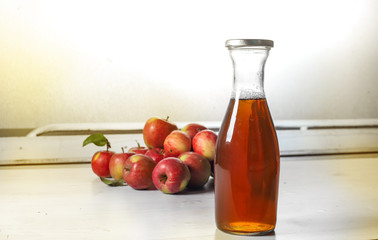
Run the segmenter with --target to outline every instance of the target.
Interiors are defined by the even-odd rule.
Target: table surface
[[[128,239],[208,239],[216,240],[233,239],[295,240],[300,239],[378,239],[378,155],[361,155],[355,156],[335,156],[288,158],[281,159],[281,169],[277,226],[273,235],[248,237],[231,235],[217,230],[214,221],[214,202],[213,181],[209,182],[204,190],[171,195],[164,194],[158,191],[138,191],[126,186],[122,187],[110,187],[101,182],[92,172],[89,164],[44,165],[24,166],[8,166],[0,167],[0,239],[109,239],[113,238]]]

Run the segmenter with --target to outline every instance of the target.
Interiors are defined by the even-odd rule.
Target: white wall
[[[89,122],[129,122],[144,121],[151,116],[170,116],[173,121],[216,121],[222,119],[230,95],[232,67],[224,42],[230,38],[266,38],[275,40],[275,47],[272,51],[266,66],[266,91],[272,114],[275,119],[305,119],[378,118],[378,1],[373,0],[351,1],[347,0],[333,1],[320,0],[302,1],[244,1],[240,0],[214,1],[141,0],[137,1],[15,1],[1,0],[0,8],[0,128],[21,128],[36,127],[52,123]]]

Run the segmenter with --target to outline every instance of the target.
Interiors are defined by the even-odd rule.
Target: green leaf
[[[100,177],[101,181],[109,186],[127,186],[127,185],[123,179],[121,180],[115,180],[111,178]]]
[[[97,146],[105,146],[105,145],[110,148],[110,144],[108,140],[103,134],[99,133],[94,133],[85,139],[83,143],[83,147],[87,145],[88,144],[92,143],[96,145]]]

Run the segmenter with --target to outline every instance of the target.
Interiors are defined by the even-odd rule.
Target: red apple
[[[208,129],[206,127],[200,124],[194,123],[190,123],[186,125],[181,129],[181,130],[189,135],[192,140],[194,136],[199,132],[203,130]]]
[[[191,150],[191,140],[189,136],[189,135],[182,131],[178,130],[174,130],[167,136],[164,142],[164,150],[165,152],[167,157],[176,157],[180,155],[180,154]]]
[[[211,167],[209,162],[206,158],[199,154],[194,152],[187,152],[180,154],[179,159],[184,162],[184,164],[188,166],[191,176],[191,178],[187,186],[189,188],[198,188],[202,187],[207,183],[209,178],[211,174]]]
[[[192,143],[193,147],[193,151],[198,153],[206,158],[210,161],[214,160],[215,149],[217,137],[216,133],[210,130],[205,130],[198,132],[193,138]]]
[[[133,152],[137,154],[145,154],[148,150],[149,149],[145,147],[140,145],[138,141],[135,142],[137,142],[137,146],[135,147],[133,147],[128,150],[129,153]]]
[[[165,158],[165,154],[163,149],[159,148],[152,148],[154,149],[150,149],[144,154],[150,157],[157,163],[161,161],[161,160]]]
[[[136,154],[131,156],[125,161],[123,171],[123,177],[126,183],[130,186],[135,189],[155,189],[152,179],[152,172],[155,166],[156,166],[156,162],[151,158],[145,155],[141,154]]]
[[[110,174],[113,178],[114,180],[118,181],[123,179],[123,166],[125,161],[131,156],[135,154],[134,152],[130,153],[117,153],[113,154],[110,160],[109,165]]]
[[[109,163],[111,158],[114,153],[115,152],[109,151],[97,151],[93,156],[91,162],[91,166],[93,171],[97,176],[102,177],[110,177]]]
[[[183,191],[186,187],[190,179],[190,172],[187,166],[180,159],[173,157],[167,157],[158,163],[152,173],[152,179],[155,187],[164,193],[170,194],[177,193]]]
[[[166,120],[159,118],[155,117],[151,117],[153,118],[148,119],[145,124],[143,130],[143,135],[144,141],[147,147],[150,148],[163,148],[165,138],[173,131],[178,129],[176,125],[170,122],[168,122],[168,116]]]

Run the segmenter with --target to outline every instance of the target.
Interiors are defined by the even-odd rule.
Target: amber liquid
[[[219,133],[218,138],[214,167],[215,177],[215,207],[216,223],[218,228],[223,231],[237,234],[250,235],[266,234],[274,230],[276,223],[277,204],[279,176],[279,151],[277,138],[275,130],[267,104],[266,99],[253,99],[239,100],[231,99]]]

